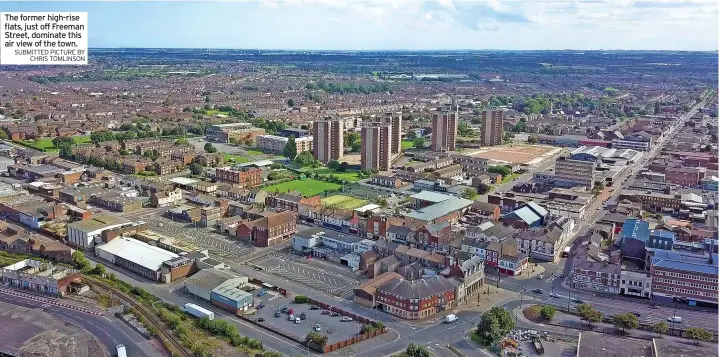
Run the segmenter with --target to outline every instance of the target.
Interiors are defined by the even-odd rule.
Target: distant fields
[[[323,198],[321,201],[324,206],[332,206],[343,209],[354,209],[366,205],[369,201],[349,196],[341,195],[335,195],[329,197]]]
[[[262,189],[263,191],[285,193],[293,191],[299,191],[303,196],[308,197],[314,196],[322,193],[328,190],[333,190],[341,188],[342,186],[338,184],[312,179],[307,179],[305,180],[296,180],[279,184],[266,187]]]
[[[18,142],[23,145],[40,151],[49,152],[57,151],[57,149],[52,142],[53,138],[45,137],[47,138],[43,138],[32,140],[23,140]],[[82,135],[78,136],[73,136],[76,144],[86,144],[92,142],[89,135]]]

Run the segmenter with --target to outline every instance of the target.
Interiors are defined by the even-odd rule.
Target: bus
[[[122,344],[120,344],[116,346],[117,353],[117,357],[127,357],[126,353],[126,349],[124,345]]]
[[[566,248],[565,246],[563,253],[562,251],[561,257],[566,257],[570,254],[571,248],[572,247],[567,246]]]

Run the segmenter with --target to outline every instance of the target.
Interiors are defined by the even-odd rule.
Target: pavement
[[[16,295],[11,295],[0,291],[0,301],[14,305],[32,309],[40,309],[45,312],[51,314],[56,318],[72,325],[80,326],[98,338],[107,349],[113,356],[118,344],[124,344],[127,348],[128,356],[163,357],[163,352],[154,345],[152,341],[146,339],[135,330],[120,320],[112,316],[99,316],[82,312],[76,310],[39,301],[30,297],[24,297]]]

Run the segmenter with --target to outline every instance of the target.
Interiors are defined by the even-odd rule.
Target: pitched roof
[[[394,278],[387,282],[377,287],[377,289],[389,293],[398,295],[407,298],[424,298],[439,294],[446,291],[453,290],[461,284],[457,279],[449,279],[438,276],[435,277],[416,280],[407,280],[400,278]]]

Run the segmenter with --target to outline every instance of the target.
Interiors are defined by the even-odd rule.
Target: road
[[[139,333],[129,326],[115,317],[97,316],[54,305],[46,304],[42,302],[14,295],[10,295],[0,292],[0,301],[14,305],[32,309],[40,309],[67,323],[82,327],[101,341],[113,356],[117,344],[124,344],[127,348],[128,355],[133,356],[160,357],[164,355]]]
[[[594,306],[605,315],[613,315],[618,313],[637,312],[641,314],[640,321],[649,323],[653,323],[673,316],[674,310],[673,306],[663,306],[658,309],[650,309],[650,300],[613,295],[596,295],[591,292],[567,288],[561,279],[555,276],[562,272],[569,278],[571,267],[571,257],[562,260],[557,264],[548,263],[542,264],[545,269],[545,280],[533,279],[521,280],[510,277],[503,277],[500,282],[500,287],[517,292],[526,291],[525,298],[532,299],[536,297],[538,301],[555,305],[561,308],[567,309],[567,297],[578,298]],[[623,173],[618,181],[622,184],[616,188],[608,200],[607,206],[613,205],[622,190],[628,186],[626,178],[633,176],[655,155],[660,151],[662,147],[674,137],[688,119],[692,117],[703,103],[699,103],[687,113],[683,115],[673,129],[669,131],[664,140],[656,145],[636,163],[633,169]],[[695,326],[716,331],[716,310],[707,309],[707,311],[679,307],[676,315],[683,318],[682,326],[686,327]],[[577,237],[583,236],[594,223],[606,213],[606,209],[593,210],[585,220],[579,226]],[[543,289],[546,294],[538,295],[531,293],[532,289]],[[557,298],[549,298],[549,292],[553,292],[561,296]],[[570,307],[577,304],[569,302]]]

